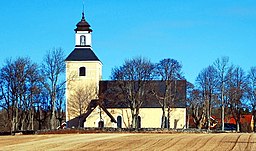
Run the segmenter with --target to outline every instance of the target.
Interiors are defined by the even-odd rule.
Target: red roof
[[[241,116],[240,120],[241,124],[248,123],[249,125],[252,121],[252,115],[241,115]],[[228,120],[228,123],[232,124],[236,124],[236,120],[232,117]]]

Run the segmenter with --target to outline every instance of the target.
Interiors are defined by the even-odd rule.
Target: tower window
[[[86,68],[84,67],[80,67],[79,70],[79,76],[86,76]]]
[[[80,44],[81,46],[85,46],[86,44],[86,38],[83,34],[81,37],[80,35]]]

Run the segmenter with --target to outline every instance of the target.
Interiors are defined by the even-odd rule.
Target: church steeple
[[[102,76],[102,64],[98,57],[95,54],[92,48],[92,42],[91,38],[92,30],[88,22],[86,21],[84,12],[83,10],[81,21],[78,22],[75,29],[75,48],[68,56],[65,61],[66,63],[66,75],[67,79],[66,94],[66,120],[68,121],[78,116],[79,116],[76,111],[74,113],[74,107],[73,105],[76,100],[73,95],[82,90],[86,90],[90,89],[90,94],[88,100],[98,99],[99,86],[99,82]],[[71,80],[67,78],[73,79]]]
[[[69,55],[66,59],[66,61],[100,61],[93,51],[91,43],[92,43],[92,34],[91,36],[92,31],[89,24],[85,19],[84,10],[82,13],[82,17],[81,21],[77,23],[77,27],[75,30],[75,44],[76,42],[75,48]]]
[[[92,29],[89,27],[91,27],[89,23],[86,21],[84,13],[84,11],[83,9],[82,16],[81,22],[80,20],[76,25],[76,30],[75,28],[76,36],[76,47],[91,47],[91,35]]]

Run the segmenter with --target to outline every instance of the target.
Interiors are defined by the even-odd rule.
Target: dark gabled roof
[[[85,116],[85,119],[89,116],[94,109],[98,106],[102,109],[103,109],[103,110],[110,118],[112,123],[113,122],[117,123],[117,122],[113,116],[109,112],[106,108],[105,105],[98,100],[91,100],[91,101],[87,108],[87,113],[86,111],[84,118]]]
[[[75,48],[69,55],[66,59],[65,61],[100,61],[93,51],[92,50],[91,48]]]
[[[68,121],[67,122],[67,127],[70,128],[75,127],[79,127],[79,122],[80,124],[80,127],[84,127],[83,123],[85,122],[87,117],[91,114],[94,109],[98,106],[103,109],[104,112],[110,117],[111,121],[112,122],[117,123],[116,119],[115,119],[102,103],[98,100],[91,100],[91,101],[88,106],[86,112],[84,113],[80,116],[78,116]],[[80,122],[78,121],[80,120]]]
[[[100,88],[99,90],[101,95],[104,96],[104,106],[107,108],[129,108],[129,104],[127,102],[124,98],[124,96],[120,87],[123,83],[128,82],[123,80],[120,84],[120,81],[100,81]],[[185,108],[186,106],[186,80],[177,80],[172,82],[172,88],[176,87],[175,94],[175,100],[170,102],[170,106],[174,108]],[[161,105],[159,101],[156,97],[156,96],[150,93],[146,96],[146,97],[141,106],[141,108],[161,108]],[[157,95],[162,96],[164,91],[165,91],[165,83],[162,81],[157,81],[151,80],[153,81],[147,82],[149,83],[147,92],[148,91],[156,90],[155,91],[159,94]]]

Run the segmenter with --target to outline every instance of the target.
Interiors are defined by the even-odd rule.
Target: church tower
[[[75,30],[75,48],[69,55],[65,60],[66,64],[66,82],[67,80],[66,87],[66,122],[84,113],[89,102],[93,99],[97,99],[98,97],[99,86],[99,82],[102,76],[102,63],[98,58],[93,51],[92,46],[92,30],[89,24],[86,20],[83,11],[81,21],[77,23]]]

